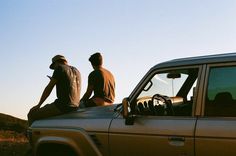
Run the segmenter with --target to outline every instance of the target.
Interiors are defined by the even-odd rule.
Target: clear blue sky
[[[24,119],[26,119],[26,114],[31,107],[37,104],[40,97],[45,86],[49,80],[45,75],[51,75],[52,71],[48,67],[51,62],[51,58],[56,54],[61,54],[65,55],[71,65],[76,66],[80,71],[82,75],[82,90],[81,94],[83,95],[87,86],[87,76],[93,70],[88,61],[89,56],[95,52],[100,51],[104,57],[104,66],[115,74],[116,81],[116,103],[121,102],[122,98],[129,95],[132,90],[149,68],[158,63],[176,58],[231,52],[236,52],[236,0],[33,0],[0,0],[0,53],[1,59],[0,63],[1,67],[0,86],[0,112]],[[51,103],[55,98],[55,90],[45,103]]]

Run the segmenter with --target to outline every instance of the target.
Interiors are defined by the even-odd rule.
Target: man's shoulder
[[[61,65],[60,64],[59,69],[64,70],[68,70],[69,69],[74,70],[79,72],[79,71],[76,67],[69,65]]]
[[[113,75],[111,71],[105,68],[103,68],[103,73],[106,73],[104,74],[109,75],[113,77]]]
[[[105,68],[99,68],[101,69],[96,69],[92,71],[89,75],[91,77],[102,76],[109,75],[113,77],[113,75],[110,71]]]
[[[79,72],[80,72],[76,67],[72,66],[70,66],[71,69],[76,71]]]
[[[54,72],[63,74],[64,73],[70,73],[72,71],[74,73],[76,73],[76,75],[80,75],[80,72],[76,67],[67,65],[60,65],[59,67],[58,65],[58,69],[57,67]]]

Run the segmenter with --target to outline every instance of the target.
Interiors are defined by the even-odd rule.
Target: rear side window
[[[236,66],[231,66],[229,67],[218,67],[210,68],[210,70],[208,82],[207,93],[205,101],[205,116],[212,116],[219,117],[217,116],[230,117],[235,117],[236,115]]]

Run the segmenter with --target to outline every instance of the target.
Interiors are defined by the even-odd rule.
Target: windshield
[[[137,98],[134,105],[136,105],[136,113],[143,115],[170,115],[187,116],[191,115],[194,96],[195,96],[195,88],[197,84],[198,76],[198,68],[190,68],[188,69],[181,69],[157,73],[153,75],[148,82],[143,88],[141,92]],[[167,102],[160,99],[164,98],[169,99],[172,106],[167,109]]]
[[[149,98],[156,94],[160,94],[170,97],[182,96],[185,100],[191,100],[193,93],[194,88],[196,85],[198,69],[182,69],[181,70],[169,71],[155,74],[149,81],[143,89],[138,98],[139,99],[145,98]]]

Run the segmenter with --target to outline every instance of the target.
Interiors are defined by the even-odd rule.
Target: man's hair
[[[93,66],[98,66],[102,65],[103,61],[102,56],[100,53],[96,53],[92,55],[91,55],[89,59],[89,60]]]

